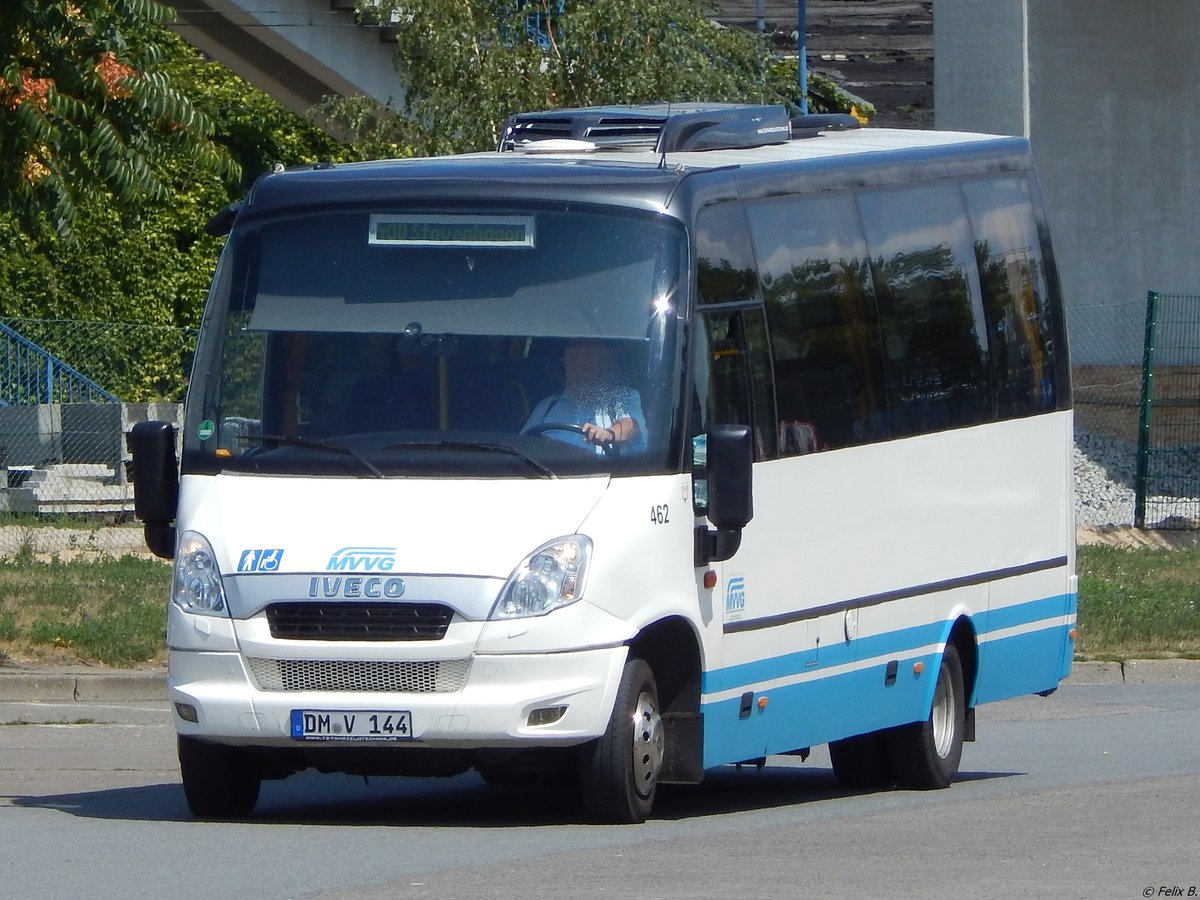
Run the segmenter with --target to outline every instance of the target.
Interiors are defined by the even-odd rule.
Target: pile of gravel
[[[1134,518],[1137,448],[1135,443],[1076,429],[1074,450],[1075,506],[1077,525],[1103,528],[1134,525]],[[1180,474],[1174,477],[1152,476],[1150,483],[1157,493],[1147,498],[1146,519],[1151,528],[1194,528],[1200,526],[1200,499],[1196,498],[1197,475],[1200,471],[1200,448],[1181,448],[1172,452],[1173,465]]]

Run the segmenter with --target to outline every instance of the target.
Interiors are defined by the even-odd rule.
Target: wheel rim
[[[955,719],[954,696],[944,666],[939,672],[931,714],[931,725],[935,750],[939,758],[946,759],[952,749],[955,727]]]
[[[633,764],[633,771],[637,792],[642,797],[648,797],[654,789],[662,764],[665,742],[660,714],[655,700],[648,692],[642,692],[639,696],[632,716],[633,732],[632,746]]]

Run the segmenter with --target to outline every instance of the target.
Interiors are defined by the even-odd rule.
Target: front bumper
[[[196,723],[175,717],[177,732],[223,744],[264,747],[363,747],[365,742],[296,742],[289,733],[292,709],[356,710],[402,710],[412,713],[412,739],[385,746],[413,746],[437,749],[471,749],[570,746],[599,737],[606,729],[628,651],[625,645],[570,653],[473,655],[455,685],[435,677],[415,690],[377,690],[369,679],[352,689],[314,690],[311,683],[264,679],[262,663],[255,663],[255,672],[239,652],[172,650],[169,657],[168,689],[172,703],[194,707]],[[567,707],[561,718],[549,724],[528,725],[530,712],[548,707]],[[393,663],[364,663],[375,668]]]

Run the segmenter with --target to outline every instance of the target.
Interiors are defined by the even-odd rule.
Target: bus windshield
[[[686,243],[679,223],[657,215],[562,206],[493,210],[329,210],[240,222],[221,258],[198,350],[184,441],[184,471],[237,471],[364,477],[548,477],[600,473],[619,475],[659,473],[677,469],[679,454],[671,448],[680,377],[676,330]]]

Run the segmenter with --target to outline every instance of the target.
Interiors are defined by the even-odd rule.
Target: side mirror
[[[175,530],[172,524],[177,512],[179,484],[175,448],[175,427],[169,422],[149,421],[135,424],[128,437],[128,445],[133,457],[133,475],[135,516],[143,522],[146,543],[152,553],[168,560],[174,556]]]
[[[695,564],[701,566],[732,557],[740,545],[742,530],[753,518],[752,472],[754,453],[753,435],[748,425],[716,425],[707,433],[707,517],[716,527],[715,532],[701,525],[696,529]]]

